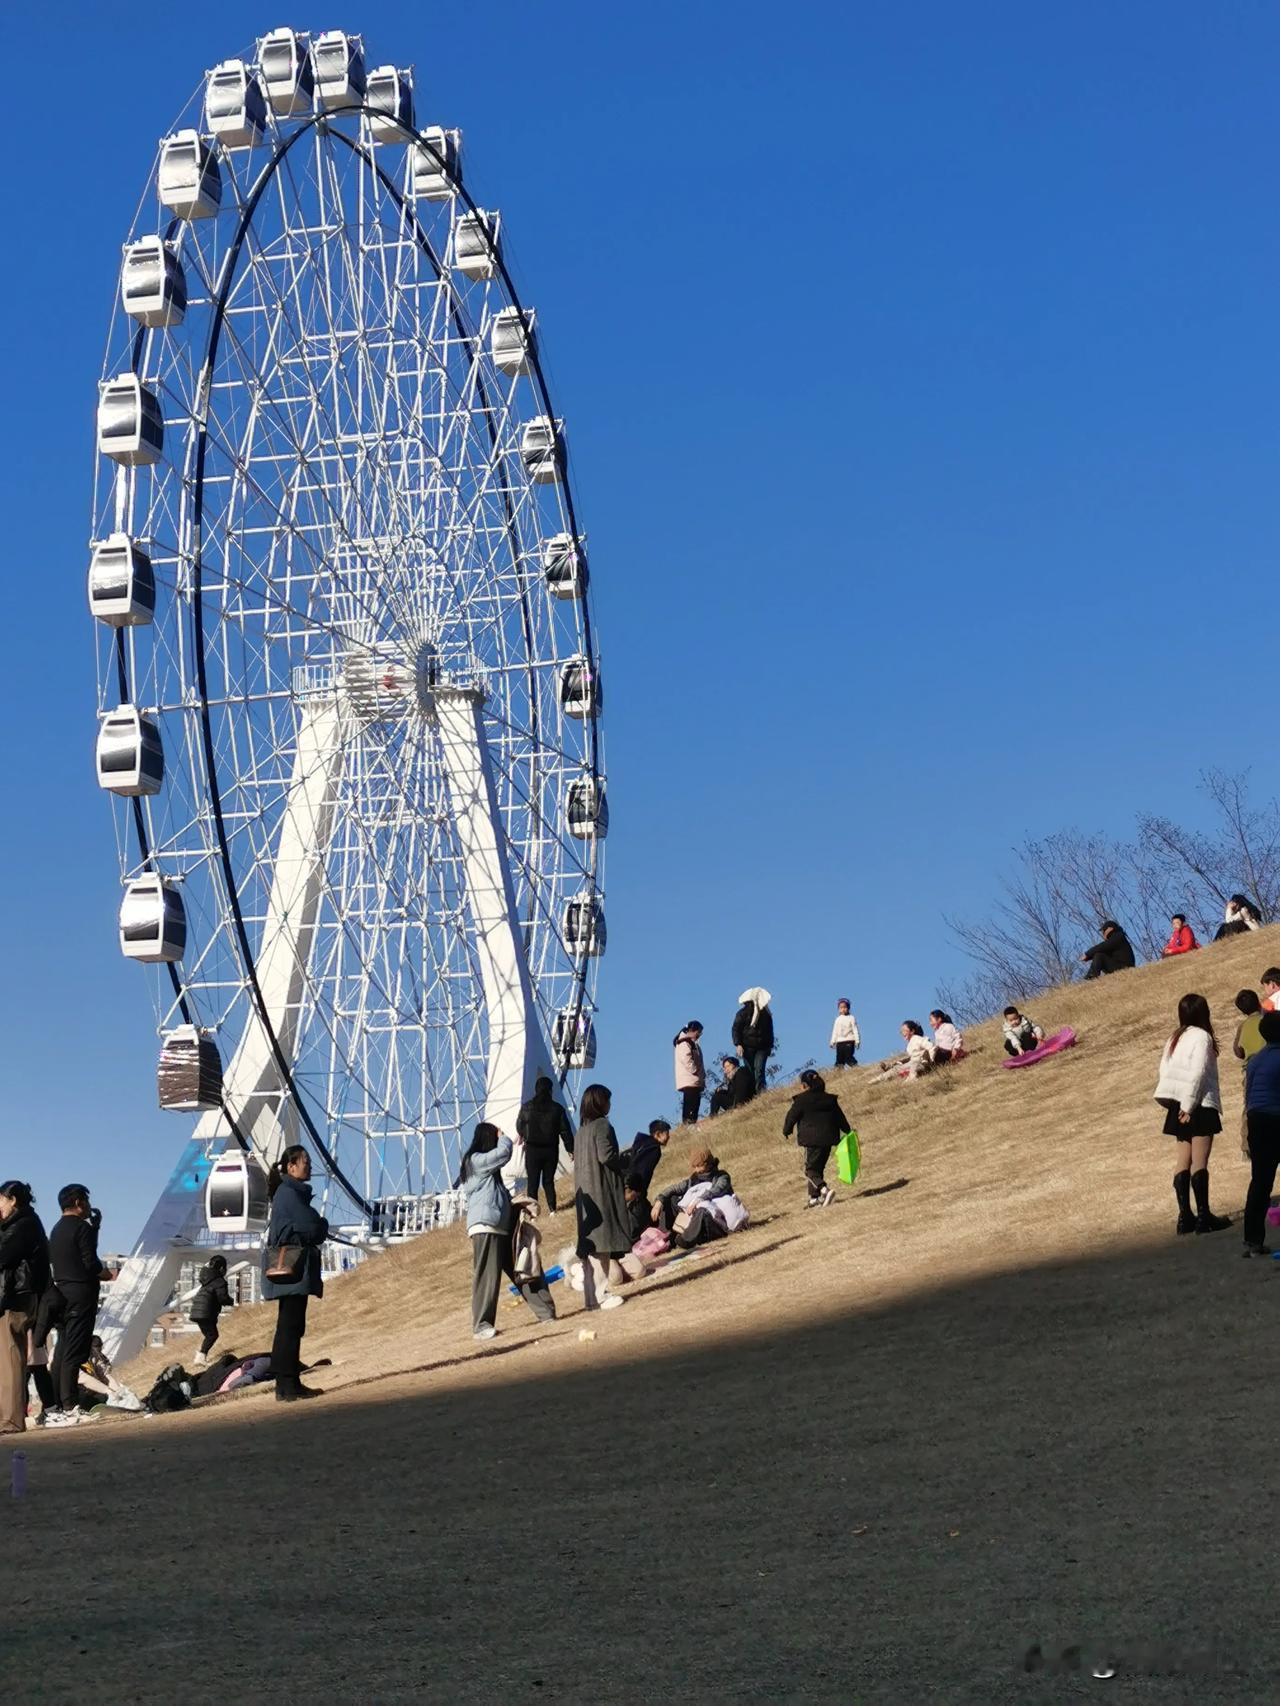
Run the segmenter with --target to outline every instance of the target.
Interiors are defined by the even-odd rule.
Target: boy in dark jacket
[[[55,1400],[59,1408],[47,1415],[46,1426],[69,1425],[79,1420],[77,1397],[79,1367],[89,1354],[99,1299],[101,1267],[97,1245],[101,1213],[92,1207],[87,1187],[73,1183],[60,1190],[58,1200],[62,1215],[48,1236],[53,1283],[64,1301],[58,1328],[58,1338],[52,1373]]]
[[[652,1205],[647,1195],[644,1182],[639,1174],[633,1171],[627,1174],[624,1183],[624,1197],[632,1241],[635,1243],[652,1222]]]
[[[219,1337],[219,1317],[222,1309],[234,1306],[227,1280],[227,1262],[225,1256],[216,1253],[200,1271],[198,1288],[191,1304],[189,1315],[192,1324],[202,1329],[202,1342],[194,1357],[195,1366],[203,1366],[207,1360],[208,1352]]]
[[[630,1148],[619,1157],[619,1164],[626,1174],[635,1174],[640,1178],[642,1191],[647,1192],[666,1145],[669,1140],[671,1128],[668,1122],[658,1119],[650,1122],[647,1133],[637,1133]]]
[[[852,1129],[836,1097],[826,1091],[825,1082],[817,1071],[807,1070],[799,1076],[804,1089],[794,1097],[784,1121],[783,1136],[787,1137],[795,1130],[797,1143],[804,1149],[804,1169],[807,1191],[806,1208],[826,1207],[833,1200],[834,1190],[824,1182],[825,1167],[832,1149],[846,1132]]]

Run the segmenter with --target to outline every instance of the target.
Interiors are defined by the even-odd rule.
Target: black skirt
[[[1180,1141],[1189,1141],[1193,1138],[1216,1136],[1222,1129],[1220,1112],[1204,1104],[1197,1105],[1191,1112],[1189,1120],[1185,1123],[1179,1121],[1179,1108],[1176,1104],[1168,1108],[1163,1128],[1163,1133]]]

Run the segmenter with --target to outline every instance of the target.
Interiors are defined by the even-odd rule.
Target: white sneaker
[[[834,1200],[835,1194],[834,1189],[829,1185],[824,1185],[819,1201],[820,1206],[824,1207],[829,1205]]]
[[[81,1419],[79,1411],[69,1411],[55,1410],[50,1412],[45,1425],[56,1428],[74,1426],[79,1424]]]
[[[484,1341],[492,1339],[496,1336],[496,1328],[490,1324],[483,1324],[474,1330],[473,1337],[476,1340]]]
[[[623,1306],[627,1300],[613,1293],[609,1293],[599,1300],[598,1307],[602,1310],[607,1310]]]
[[[207,1354],[202,1350],[198,1350],[195,1354],[193,1361],[193,1366],[198,1367],[204,1367],[207,1363]]]

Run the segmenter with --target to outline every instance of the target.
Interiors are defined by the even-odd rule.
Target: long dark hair
[[[611,1108],[611,1090],[600,1084],[593,1084],[588,1086],[584,1092],[580,1105],[580,1117],[584,1124],[593,1120],[607,1117]]]
[[[0,1194],[11,1198],[16,1202],[18,1212],[30,1209],[35,1201],[34,1195],[29,1184],[16,1180],[8,1180],[0,1184]]]
[[[270,1199],[274,1197],[286,1173],[287,1168],[307,1153],[304,1146],[300,1144],[295,1144],[285,1148],[279,1159],[271,1164],[268,1174],[268,1191]]]
[[[474,1130],[472,1139],[463,1157],[463,1165],[475,1154],[490,1152],[496,1147],[500,1136],[498,1127],[490,1122],[481,1121],[477,1124]]]
[[[939,1024],[952,1024],[953,1022],[950,1015],[943,1010],[939,1009],[930,1010],[929,1018],[933,1020],[937,1020]]]
[[[903,1022],[911,1035],[918,1036],[924,1036],[923,1027],[916,1021],[908,1019]]]
[[[1178,1007],[1178,1023],[1169,1040],[1167,1047],[1170,1053],[1188,1028],[1200,1028],[1208,1033],[1214,1053],[1218,1053],[1218,1044],[1213,1030],[1209,1004],[1203,995],[1189,992],[1181,998]]]

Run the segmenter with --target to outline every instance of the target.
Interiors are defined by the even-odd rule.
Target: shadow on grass
[[[829,1288],[820,1259],[782,1282],[801,1312],[729,1337],[731,1288],[709,1293],[704,1334],[624,1360],[626,1309],[597,1344],[569,1344],[579,1323],[421,1368],[424,1375],[483,1359],[493,1378],[335,1400],[301,1408],[261,1405],[237,1425],[218,1414],[42,1439],[28,1453],[28,1497],[3,1511],[5,1556],[21,1561],[19,1591],[7,1599],[3,1640],[8,1674],[35,1680],[23,1700],[79,1700],[79,1653],[92,1647],[95,1704],[174,1699],[173,1678],[211,1675],[208,1623],[192,1613],[193,1570],[215,1565],[227,1591],[215,1681],[178,1690],[188,1700],[310,1699],[341,1675],[357,1700],[631,1702],[673,1694],[697,1702],[1057,1702],[1095,1696],[1092,1678],[1022,1668],[1035,1641],[1048,1656],[1073,1643],[1119,1653],[1118,1700],[1265,1701],[1280,1688],[1269,1513],[1276,1479],[1267,1445],[1277,1372],[1275,1264],[1240,1262],[1238,1233],[1140,1244],[1096,1257],[997,1274],[868,1309]],[[1214,1669],[1191,1678],[1178,1670],[1212,1647]],[[556,1340],[543,1361],[508,1354]],[[632,1665],[639,1617],[644,1633],[640,1673]]]

